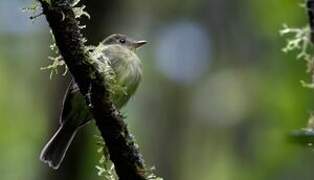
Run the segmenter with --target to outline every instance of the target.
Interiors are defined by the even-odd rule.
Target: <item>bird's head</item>
[[[133,51],[142,46],[146,44],[147,42],[148,41],[140,40],[141,41],[134,40],[130,38],[125,35],[121,34],[113,34],[109,36],[103,41],[103,44],[109,45],[112,44],[116,45],[115,44],[123,46],[128,48]]]

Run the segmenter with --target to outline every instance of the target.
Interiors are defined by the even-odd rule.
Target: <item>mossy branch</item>
[[[89,106],[98,127],[109,151],[111,161],[112,161],[119,179],[124,180],[143,180],[147,179],[144,161],[132,136],[129,132],[127,126],[123,120],[123,116],[117,110],[111,102],[109,88],[101,66],[94,59],[87,50],[83,36],[80,31],[79,23],[76,19],[75,14],[72,7],[67,0],[38,0],[42,6],[43,12],[49,24],[55,39],[56,44],[62,57],[68,68],[73,78],[78,85],[80,89],[81,94],[85,96],[86,102]]]

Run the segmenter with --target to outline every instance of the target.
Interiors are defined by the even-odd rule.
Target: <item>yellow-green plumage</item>
[[[116,107],[120,109],[122,107],[127,103],[129,99],[135,92],[141,80],[142,72],[142,65],[140,60],[136,54],[131,50],[126,50],[126,47],[119,45],[113,44],[115,45],[106,45],[103,52],[109,60],[112,68],[115,74],[116,81],[121,88],[116,90],[119,92],[114,92],[112,100]]]

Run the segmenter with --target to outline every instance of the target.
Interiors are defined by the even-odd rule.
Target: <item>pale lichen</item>
[[[51,31],[52,43],[50,46],[50,48],[54,54],[54,56],[49,56],[48,59],[53,62],[52,63],[44,67],[41,67],[41,70],[49,70],[50,72],[50,78],[59,73],[59,69],[62,68],[64,69],[62,73],[63,77],[64,76],[67,74],[68,70],[68,68],[65,63],[62,57],[59,53],[58,49],[56,45],[54,36],[52,32]],[[83,16],[85,16],[90,19],[90,16],[86,10],[85,11],[86,6],[84,5],[76,7],[80,1],[81,0],[75,0],[72,2],[73,11],[75,15],[75,18],[78,19],[82,17]],[[37,11],[38,3],[34,2],[30,9],[35,10]],[[81,30],[87,27],[84,25],[80,25]],[[86,43],[87,41],[84,37],[81,42]],[[79,19],[78,22],[80,22]]]
[[[59,69],[62,68],[64,69],[62,75],[65,76],[67,74],[68,70],[68,68],[65,63],[62,56],[59,53],[59,51],[56,45],[54,37],[52,32],[50,30],[50,32],[52,39],[52,44],[49,46],[54,55],[52,56],[48,56],[48,60],[52,61],[52,63],[44,67],[39,68],[42,70],[49,70],[50,72],[50,79],[52,79],[54,74],[59,74]]]
[[[292,28],[286,25],[283,25],[283,29],[281,30],[280,31],[280,35],[283,36],[288,36],[286,39],[286,45],[283,49],[282,48],[283,52],[287,53],[291,51],[296,51],[297,53],[297,59],[301,59],[305,61],[307,67],[306,72],[311,75],[311,79],[310,82],[306,82],[302,80],[301,81],[302,86],[314,89],[314,57],[311,53],[313,50],[313,46],[312,46],[310,38],[311,34],[311,30],[309,26],[307,26],[300,28]]]
[[[115,171],[114,164],[110,161],[110,157],[107,147],[106,149],[106,145],[102,137],[97,135],[96,134],[97,145],[99,146],[97,150],[97,153],[100,154],[100,158],[97,165],[95,167],[97,171],[98,176],[99,176],[104,178],[104,180],[118,180],[118,177]],[[163,178],[161,178],[155,175],[154,171],[156,170],[155,167],[153,167],[151,168],[146,170],[145,173],[145,178],[148,180],[163,180]]]
[[[37,13],[40,6],[41,5],[37,2],[39,1],[33,0],[32,1],[32,3],[27,7],[22,8],[22,11],[25,12],[34,14]]]
[[[90,16],[88,12],[86,11],[85,10],[86,6],[84,5],[80,6],[82,7],[73,7],[73,11],[75,15],[75,18],[79,18],[83,16],[88,17],[86,18],[90,19]]]
[[[100,158],[97,165],[95,166],[97,171],[97,175],[104,178],[104,180],[118,180],[118,178],[115,172],[114,164],[110,161],[110,158],[108,150],[102,137],[100,136],[96,136],[97,141],[97,145],[99,146],[97,150],[97,153],[100,154]]]
[[[314,89],[314,60],[312,40],[313,40],[313,29],[309,26],[298,28],[292,28],[286,25],[283,25],[283,29],[279,31],[281,36],[287,36],[286,41],[287,41],[286,45],[282,50],[286,53],[293,51],[297,52],[296,58],[304,60],[306,63],[307,68],[306,69],[306,73],[310,74],[311,78],[310,82],[306,82],[302,80],[301,81],[302,86],[309,88]],[[314,116],[312,112],[311,114],[306,127],[299,130],[294,131],[291,136],[297,142],[303,144],[305,143],[307,146],[312,147],[314,134]],[[301,7],[306,7],[306,6],[305,3]],[[310,11],[306,8],[304,8],[308,11]]]

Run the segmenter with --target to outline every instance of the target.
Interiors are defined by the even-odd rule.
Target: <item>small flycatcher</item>
[[[106,38],[102,43],[104,46],[101,55],[104,57],[96,58],[100,61],[104,61],[104,59],[109,59],[109,64],[113,70],[115,75],[115,79],[119,86],[123,87],[123,90],[113,93],[112,100],[116,108],[120,109],[128,102],[130,98],[135,92],[141,80],[142,74],[142,66],[141,61],[134,51],[144,45],[147,41],[137,41],[129,38],[125,35],[119,34],[113,34]],[[78,130],[92,120],[92,117],[85,102],[85,98],[80,93],[78,87],[72,80],[65,96],[61,113],[59,124],[59,128],[43,149],[40,156],[40,159],[54,169],[58,169],[63,160],[67,150]]]

